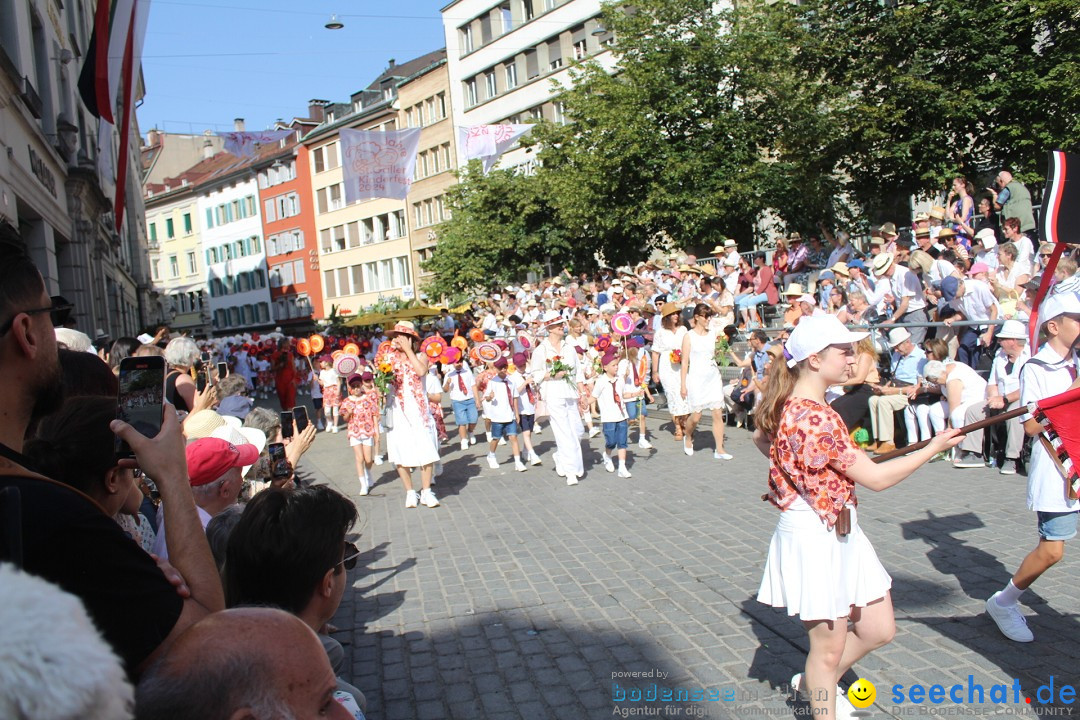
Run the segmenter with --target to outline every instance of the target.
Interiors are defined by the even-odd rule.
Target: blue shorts
[[[520,413],[520,430],[522,433],[526,432],[530,432],[534,429],[535,423],[535,414],[530,414]]]
[[[516,421],[512,420],[508,422],[498,422],[492,421],[491,426],[491,436],[494,441],[504,437],[515,436],[518,434],[518,427]]]
[[[626,449],[628,438],[628,422],[624,420],[617,422],[603,422],[603,432],[605,440],[605,446],[607,450],[618,449]]]
[[[626,402],[625,407],[629,420],[636,420],[640,416],[648,417],[647,406],[643,398],[639,398],[627,401]]]
[[[452,401],[452,405],[455,421],[458,426],[466,426],[476,424],[478,419],[478,412],[475,400],[470,398],[470,399],[459,401]]]
[[[321,410],[323,405],[323,401],[321,397],[319,398],[312,398],[312,402],[316,411]]]
[[[1071,539],[1077,535],[1077,529],[1078,511],[1060,512],[1047,512],[1037,511],[1039,535],[1044,539],[1050,541],[1063,541]]]

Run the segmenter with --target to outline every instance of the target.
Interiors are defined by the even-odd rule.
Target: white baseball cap
[[[791,334],[785,344],[784,352],[788,367],[793,367],[799,362],[831,345],[841,345],[854,343],[868,336],[868,332],[851,332],[834,315],[820,315],[802,318]]]

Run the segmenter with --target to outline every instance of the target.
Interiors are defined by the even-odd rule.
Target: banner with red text
[[[485,173],[494,167],[500,156],[522,136],[534,127],[530,124],[502,124],[498,125],[478,125],[467,127],[458,127],[459,150],[465,160],[481,159]]]
[[[411,187],[421,132],[419,128],[397,131],[364,131],[345,129],[340,131],[346,204],[374,198],[405,199]]]

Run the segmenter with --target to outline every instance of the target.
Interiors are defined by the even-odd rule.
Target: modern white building
[[[219,334],[272,326],[271,304],[257,179],[249,161],[239,160],[211,176],[196,187],[199,221],[202,226],[200,238],[206,266],[206,283],[209,290],[209,307],[213,332]]]
[[[507,123],[527,123],[531,120],[544,118],[553,122],[565,122],[562,104],[556,100],[550,81],[555,80],[564,88],[570,85],[569,68],[574,62],[594,57],[610,72],[616,61],[606,46],[613,40],[600,23],[601,0],[456,0],[442,8],[454,122],[458,126]],[[532,152],[515,147],[502,156],[501,167],[512,167],[532,162]],[[466,164],[459,155],[458,164]]]

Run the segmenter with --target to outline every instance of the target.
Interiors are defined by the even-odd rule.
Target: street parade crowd
[[[1038,415],[1018,415],[991,431],[958,432],[963,426],[1077,388],[1080,287],[1075,259],[1038,240],[1028,191],[1005,171],[979,201],[969,181],[956,177],[944,203],[898,226],[887,221],[859,241],[825,228],[773,238],[768,249],[740,253],[736,241],[722,238],[707,258],[688,252],[654,253],[632,266],[560,274],[501,287],[457,309],[432,309],[430,318],[290,337],[276,331],[200,340],[161,332],[93,348],[87,336],[65,327],[30,260],[5,244],[1,266],[5,408],[0,489],[17,488],[22,498],[21,566],[79,598],[106,642],[78,647],[85,657],[119,655],[139,717],[157,717],[185,702],[195,709],[168,717],[210,717],[209,704],[228,693],[209,678],[239,659],[214,654],[223,647],[241,648],[280,674],[315,673],[309,697],[293,698],[334,717],[363,717],[364,693],[340,679],[342,652],[327,630],[359,551],[344,540],[356,520],[358,503],[392,466],[404,492],[405,508],[436,508],[441,459],[481,443],[491,470],[506,464],[533,482],[556,476],[569,487],[597,470],[630,480],[636,453],[703,455],[717,476],[733,471],[726,435],[744,426],[770,463],[766,497],[780,511],[757,598],[802,620],[811,644],[805,669],[792,679],[823,718],[853,712],[837,683],[852,664],[894,636],[889,577],[859,525],[855,486],[884,491],[930,460],[1028,475],[1028,504],[1037,514],[1039,542],[1006,586],[985,604],[1004,636],[1020,643],[1034,640],[1016,601],[1060,557],[1078,522],[1075,496],[1046,444],[1029,440],[1043,429]],[[123,358],[158,355],[168,363],[164,395],[170,406],[157,437],[146,438],[116,418],[117,371]],[[356,460],[355,499],[300,481],[295,468],[320,431],[339,435]],[[42,613],[70,617],[73,611],[59,599],[40,603]],[[601,465],[586,468],[582,443],[596,441]],[[113,434],[130,444],[135,459],[116,460]],[[922,440],[926,446],[894,459],[871,460]],[[251,697],[251,703],[271,718],[276,699]],[[283,658],[273,647],[290,637],[297,657]],[[1038,346],[1029,347],[1029,316],[1037,310]],[[44,598],[44,583],[27,576],[27,591]],[[101,684],[126,685],[101,665]],[[540,433],[554,436],[552,451],[539,451]],[[1036,304],[1044,273],[1052,274],[1045,299]]]

